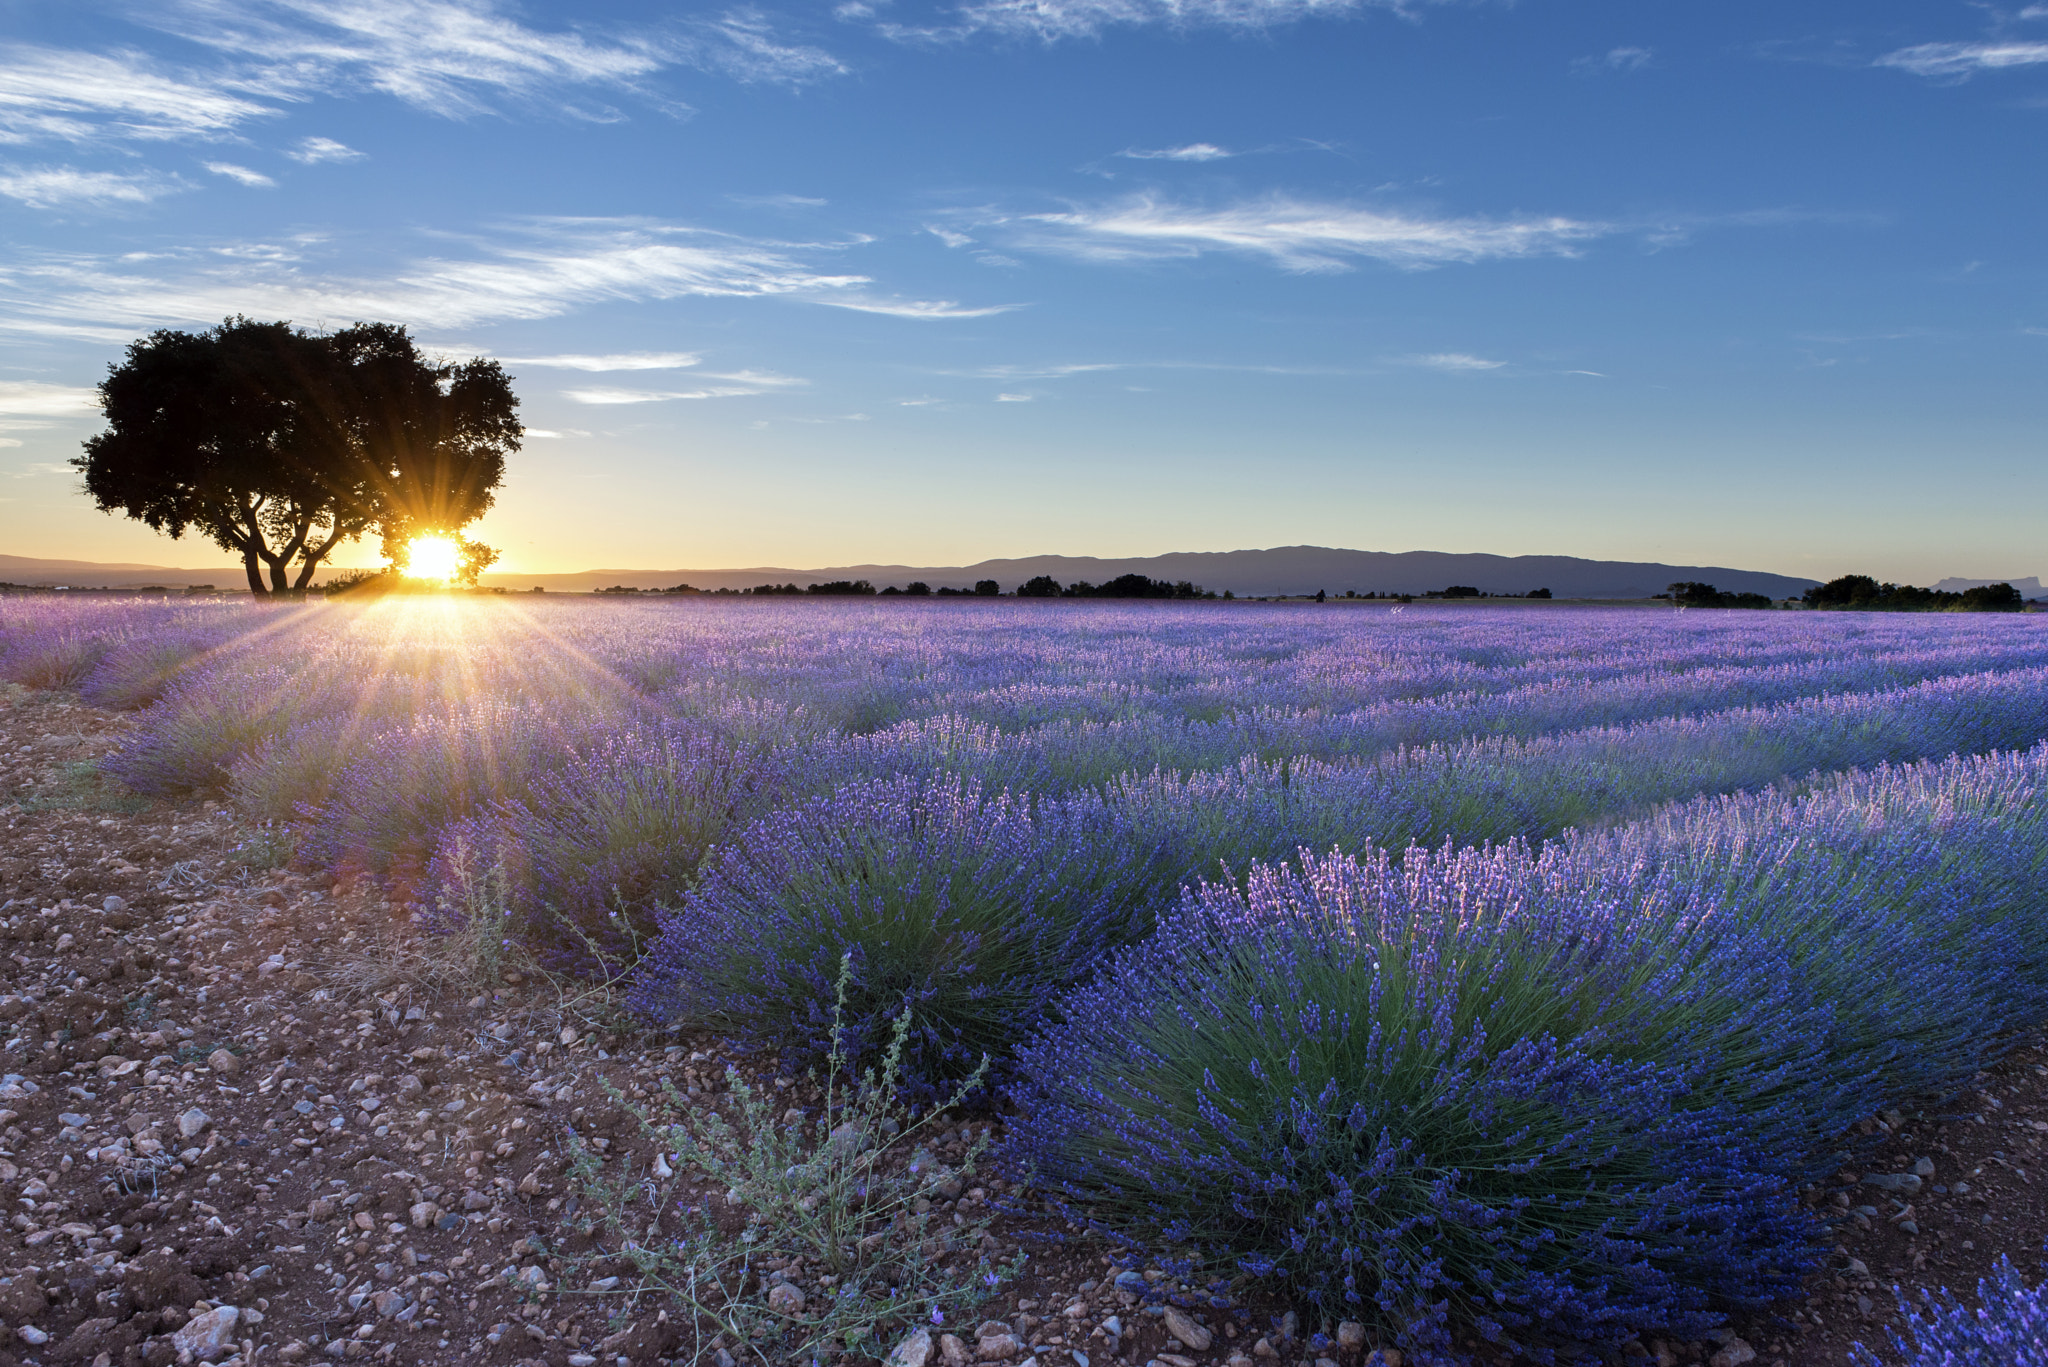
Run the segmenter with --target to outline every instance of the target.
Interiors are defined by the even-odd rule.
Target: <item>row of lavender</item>
[[[656,1021],[713,1027],[801,1062],[825,1049],[832,981],[846,952],[857,961],[845,1043],[864,1051],[910,1009],[912,1087],[939,1092],[991,1057],[993,1085],[1026,1103],[1013,1158],[1085,1216],[1216,1272],[1254,1271],[1429,1356],[1470,1332],[1537,1346],[1699,1324],[1723,1307],[1772,1295],[1808,1264],[1815,1233],[1792,1197],[1841,1129],[1885,1100],[1942,1088],[2044,1005],[2037,754],[1823,781],[1803,775],[2027,748],[2048,735],[2048,636],[2033,619],[1866,619],[1809,615],[895,605],[547,605],[428,603],[311,610],[0,602],[0,675],[141,710],[114,770],[143,792],[214,790],[298,832],[301,859],[374,873],[448,916],[487,913],[566,962],[656,939],[634,999]],[[1648,814],[1706,793],[1752,795]]]

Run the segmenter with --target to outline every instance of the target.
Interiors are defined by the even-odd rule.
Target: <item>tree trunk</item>
[[[318,546],[305,550],[303,563],[293,588],[301,591],[308,588],[314,575],[327,556],[332,553],[341,538],[339,527]]]
[[[266,596],[270,590],[264,584],[258,557],[253,548],[245,548],[243,554],[245,569],[251,593],[256,596]]]

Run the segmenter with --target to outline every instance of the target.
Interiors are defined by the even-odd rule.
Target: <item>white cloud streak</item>
[[[1465,353],[1423,353],[1394,358],[1400,364],[1436,370],[1448,373],[1472,373],[1498,370],[1505,366],[1506,362],[1488,359]]]
[[[204,168],[211,173],[231,179],[245,186],[254,187],[274,187],[276,183],[271,177],[239,165],[220,161],[208,161],[203,163]]]
[[[820,298],[815,301],[829,306],[861,312],[918,320],[949,320],[979,318],[997,315],[1025,307],[1019,303],[976,307],[962,305],[952,300],[911,300],[895,301],[843,297],[839,298]]]
[[[1208,143],[1195,143],[1173,148],[1155,149],[1130,148],[1117,153],[1119,157],[1138,160],[1164,160],[1188,162],[1205,162],[1229,158],[1239,154]]]
[[[149,17],[155,26],[222,53],[258,62],[272,93],[289,95],[311,90],[362,87],[378,90],[423,110],[454,118],[489,112],[485,92],[530,97],[577,85],[625,85],[655,72],[663,62],[645,41],[593,42],[574,32],[544,32],[521,25],[486,0],[185,0]]]
[[[1573,255],[1580,243],[1615,232],[1614,226],[1563,218],[1436,218],[1345,204],[1316,203],[1280,196],[1217,208],[1181,206],[1149,195],[1112,204],[1023,217],[1010,222],[1025,246],[1099,262],[1129,262],[1194,257],[1218,251],[1261,256],[1290,271],[1311,272],[1349,269],[1354,260],[1363,257],[1410,270],[1500,258]]]
[[[0,416],[68,417],[99,411],[100,397],[96,390],[39,382],[0,381]]]
[[[1649,66],[1655,57],[1652,49],[1635,46],[1615,47],[1599,57],[1581,57],[1572,63],[1573,74],[1590,75],[1606,72],[1633,72]]]
[[[249,121],[276,114],[273,107],[221,86],[216,78],[165,74],[153,60],[132,50],[92,53],[11,44],[0,49],[0,144],[58,140],[79,143],[108,139],[159,140],[222,137]]]
[[[307,137],[302,139],[286,155],[303,164],[313,165],[331,162],[344,162],[362,159],[366,155],[333,139],[323,137]]]
[[[701,356],[694,353],[667,352],[663,353],[631,353],[600,355],[573,354],[536,357],[500,357],[504,365],[510,365],[592,372],[640,371],[685,368],[699,364]]]
[[[1035,38],[1047,43],[1095,37],[1112,28],[1156,26],[1180,30],[1216,28],[1255,32],[1309,19],[1350,17],[1369,10],[1411,15],[1419,7],[1459,0],[969,0],[959,7],[951,25],[920,26],[879,23],[878,31],[899,41],[928,42],[956,41],[986,32],[1004,36]],[[844,19],[860,22],[875,13],[868,5],[845,5],[836,12]]]
[[[748,7],[730,10],[714,20],[700,21],[682,47],[688,61],[701,69],[717,72],[740,81],[801,85],[846,74],[849,68],[821,48],[778,40],[767,17],[757,9]]]
[[[681,400],[697,400],[736,397],[752,397],[806,385],[808,380],[768,372],[742,371],[727,375],[706,375],[706,379],[725,382],[681,391],[654,391],[604,387],[562,391],[565,397],[582,404],[598,406],[617,406]]]
[[[149,172],[128,175],[63,166],[16,167],[0,167],[0,196],[21,202],[31,208],[54,209],[75,206],[103,208],[145,204],[189,187],[175,177]]]
[[[1873,65],[1899,69],[1921,76],[1964,80],[1979,72],[2048,63],[2048,42],[1965,42],[1927,43],[1901,49],[1878,58]]]
[[[536,223],[477,242],[472,256],[427,258],[405,263],[383,277],[321,275],[290,253],[253,247],[170,261],[127,262],[87,256],[49,256],[0,264],[0,294],[7,298],[4,326],[81,335],[170,324],[211,323],[235,313],[315,324],[375,318],[441,331],[492,321],[549,318],[594,303],[697,297],[819,296],[872,283],[865,276],[818,274],[795,261],[785,248],[677,227],[615,220]]]

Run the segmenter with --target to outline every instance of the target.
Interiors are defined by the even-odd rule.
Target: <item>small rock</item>
[[[1934,1162],[1930,1158],[1922,1157],[1916,1160],[1913,1170],[1914,1174],[1923,1178],[1935,1176],[1936,1168]]]
[[[1709,1367],[1737,1367],[1752,1362],[1756,1356],[1755,1351],[1745,1340],[1731,1335],[1723,1339],[1720,1347],[1709,1360]]]
[[[985,1334],[978,1338],[974,1356],[979,1362],[1005,1361],[1017,1357],[1022,1353],[1023,1343],[1012,1333],[1004,1332],[993,1334]]]
[[[189,1140],[198,1137],[211,1123],[210,1118],[201,1110],[195,1107],[181,1114],[178,1118],[178,1129],[181,1137]]]
[[[91,1124],[91,1117],[83,1114],[71,1112],[62,1112],[58,1118],[61,1125],[69,1127],[82,1127]]]
[[[1143,1295],[1149,1288],[1149,1284],[1139,1272],[1127,1270],[1116,1274],[1115,1285],[1117,1290],[1136,1295]]]
[[[801,1314],[804,1308],[805,1298],[801,1289],[787,1282],[780,1282],[771,1288],[767,1297],[768,1307],[776,1313],[791,1317]]]
[[[970,1360],[964,1343],[958,1336],[951,1334],[941,1335],[939,1343],[940,1357],[947,1367],[963,1367]]]
[[[243,1071],[243,1065],[241,1059],[229,1050],[222,1048],[214,1051],[208,1057],[207,1062],[210,1069],[219,1074],[227,1076],[237,1075]]]
[[[1910,1195],[1918,1193],[1922,1185],[1922,1178],[1918,1175],[1910,1173],[1903,1174],[1869,1174],[1863,1177],[1862,1184],[1876,1189]]]
[[[1362,1349],[1365,1343],[1366,1331],[1362,1323],[1354,1321],[1341,1321],[1338,1327],[1337,1340],[1340,1349],[1348,1352]]]
[[[1163,1317],[1166,1329],[1183,1344],[1195,1352],[1206,1352],[1214,1341],[1210,1330],[1202,1326],[1178,1307],[1167,1306]]]
[[[118,913],[126,910],[129,905],[125,899],[116,895],[108,895],[103,901],[103,910],[107,913]]]
[[[188,1354],[202,1361],[213,1361],[226,1350],[241,1313],[237,1307],[228,1305],[218,1307],[195,1317],[173,1334],[173,1345],[181,1357]]]
[[[929,1330],[919,1328],[904,1337],[889,1354],[885,1361],[885,1367],[925,1367],[932,1355],[934,1345]]]
[[[389,1318],[405,1308],[408,1302],[405,1296],[396,1290],[386,1289],[378,1292],[370,1299],[380,1317]]]
[[[1268,1338],[1260,1337],[1253,1346],[1253,1353],[1255,1357],[1269,1359],[1278,1357],[1277,1351]]]
[[[440,1216],[440,1208],[432,1202],[420,1202],[410,1206],[408,1211],[413,1227],[417,1229],[424,1229]]]
[[[27,1325],[19,1328],[16,1332],[23,1340],[32,1346],[39,1346],[48,1342],[50,1337],[48,1333],[33,1325]]]

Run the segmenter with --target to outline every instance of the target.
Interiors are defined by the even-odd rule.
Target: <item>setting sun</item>
[[[408,543],[406,557],[400,572],[407,577],[442,582],[451,582],[462,568],[461,546],[453,539],[443,536],[421,536]]]

